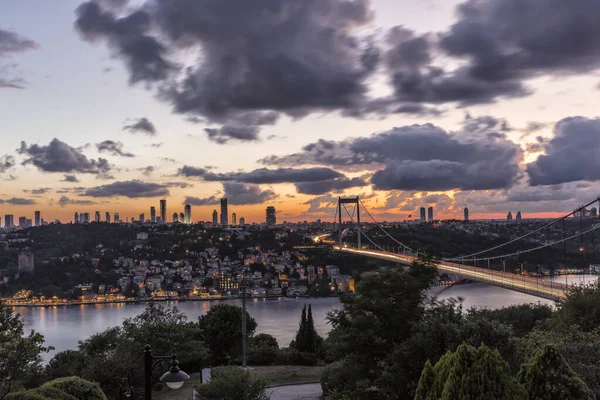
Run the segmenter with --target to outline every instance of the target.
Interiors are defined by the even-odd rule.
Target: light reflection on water
[[[144,310],[145,304],[99,304],[97,305],[83,305],[72,307],[21,308],[17,309],[24,319],[26,330],[33,329],[45,335],[47,345],[54,346],[56,350],[45,357],[48,361],[55,352],[76,348],[78,342],[106,329],[119,325],[127,318],[135,317]],[[276,337],[281,346],[286,346],[294,339],[298,326],[302,308],[306,304],[312,304],[315,326],[318,332],[325,337],[331,327],[326,321],[326,316],[329,311],[341,308],[338,298],[282,299],[255,299],[246,301],[248,311],[258,324],[257,333],[268,333]],[[437,299],[462,298],[464,309],[475,307],[494,309],[515,304],[528,303],[539,303],[553,305],[552,301],[498,287],[480,283],[472,283],[448,288],[436,287],[431,289],[431,294],[437,294]],[[220,302],[241,305],[241,300],[229,300],[225,301],[169,302],[187,315],[190,321],[195,321],[209,310],[211,306]],[[592,282],[598,277],[593,275],[582,276],[566,276],[568,283]],[[558,282],[565,282],[565,276],[555,277]]]

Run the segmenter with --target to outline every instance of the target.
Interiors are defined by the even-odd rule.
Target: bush
[[[265,333],[261,333],[250,338],[250,347],[261,347],[280,348],[277,339],[273,336]]]
[[[27,390],[29,391],[23,391],[11,393],[7,395],[4,399],[5,400],[53,400],[46,397],[39,393],[37,393],[31,390]]]
[[[281,349],[275,362],[278,365],[290,365],[311,366],[315,366],[319,364],[319,360],[316,354],[310,353],[306,353],[298,352],[296,349]]]
[[[71,395],[78,399],[85,400],[108,400],[97,383],[90,382],[78,377],[70,377],[60,378],[49,382],[43,385],[42,388],[55,388]]]
[[[48,387],[42,387],[31,390],[32,392],[41,394],[41,395],[53,400],[80,400],[76,398],[76,397],[56,388]]]
[[[269,396],[264,392],[268,383],[264,380],[253,376],[248,372],[236,367],[219,367],[213,369],[211,373],[211,380],[206,384],[202,384],[198,382],[194,382],[194,386],[200,394],[201,398],[208,400],[268,400]]]
[[[272,365],[277,359],[280,351],[276,348],[265,346],[258,347],[249,347],[247,355],[248,364],[257,366]]]

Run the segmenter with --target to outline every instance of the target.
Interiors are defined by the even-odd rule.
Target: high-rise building
[[[276,210],[274,206],[268,206],[266,209],[266,222],[268,226],[271,226],[276,225]]]
[[[27,226],[27,218],[25,216],[21,216],[18,221],[19,223],[19,227],[22,228],[26,228]]]
[[[189,204],[185,204],[184,210],[185,214],[185,218],[184,223],[189,224],[193,223],[192,222],[191,211],[191,205]]]
[[[184,223],[185,221],[185,215],[182,211],[180,214],[179,212],[179,221],[180,223]]]
[[[105,212],[105,221],[106,223],[110,223],[111,221],[111,219],[110,212]]]
[[[99,223],[100,221],[101,223],[101,216],[100,211],[96,211],[95,214],[95,222]]]
[[[151,206],[150,209],[150,220],[152,223],[156,222],[156,210],[154,206]]]
[[[236,213],[232,213],[232,225],[235,225],[233,226],[237,225],[237,218]]]
[[[5,215],[5,226],[6,228],[10,228],[14,227],[14,216],[10,214],[6,214],[8,215]]]
[[[464,221],[469,221],[469,210],[466,206],[464,209]]]
[[[113,219],[114,223],[120,223],[120,218],[119,213],[114,213],[114,217]]]
[[[512,221],[513,219],[512,212],[509,211],[506,218],[507,221]]]
[[[518,222],[522,220],[522,216],[521,211],[518,211],[516,215],[516,221],[518,221]]]
[[[41,212],[39,211],[35,211],[34,216],[35,222],[35,226],[37,227],[41,225]]]
[[[426,222],[426,209],[423,207],[421,207],[420,210],[420,221],[422,222]]]
[[[598,215],[597,209],[594,207],[593,206],[590,210],[590,217],[596,218]]]
[[[239,221],[240,225],[243,226],[245,225],[245,218],[243,217],[241,217]]]
[[[434,211],[433,206],[429,206],[431,207],[428,207],[428,221],[431,222],[434,220]]]
[[[212,215],[212,219],[213,225],[217,225],[218,223],[218,214],[217,210],[214,210]]]
[[[220,203],[221,205],[221,210],[220,221],[221,225],[228,225],[228,207],[227,198],[222,198]]]
[[[79,213],[77,212],[75,212],[74,217],[74,223],[77,224],[80,222]]]
[[[167,200],[163,199],[161,200],[160,201],[160,215],[162,223],[166,223],[167,219],[167,210],[166,201]]]
[[[174,214],[173,212],[172,221],[174,223],[178,222],[179,215],[177,215],[179,214],[175,212]]]
[[[145,214],[143,213],[139,215],[139,218],[140,222],[144,223],[145,221]]]
[[[32,219],[26,219],[26,225],[27,227],[31,227],[33,226],[33,222]]]
[[[90,223],[91,220],[90,213],[84,213],[83,216],[83,222],[86,223]]]

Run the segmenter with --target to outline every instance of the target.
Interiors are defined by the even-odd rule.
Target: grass
[[[262,367],[251,367],[250,372],[259,377],[265,378],[269,383],[269,385],[274,386],[288,384],[300,384],[320,381],[320,379],[325,367],[318,366],[314,367],[298,366],[266,366]],[[165,386],[159,391],[153,391],[153,400],[192,400],[192,386],[191,381],[187,381],[183,387],[177,390],[172,390]],[[192,380],[199,380],[199,373],[191,375]]]

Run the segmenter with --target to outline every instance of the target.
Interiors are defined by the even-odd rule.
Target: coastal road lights
[[[190,379],[190,376],[184,372],[179,368],[175,353],[171,356],[153,356],[152,354],[150,345],[146,345],[144,351],[144,375],[145,381],[144,392],[145,400],[151,400],[152,390],[152,372],[158,363],[171,359],[170,369],[160,377],[159,381],[166,383],[169,388],[174,389],[180,389],[184,382]]]

